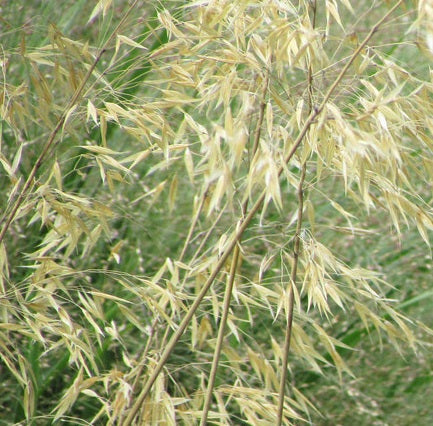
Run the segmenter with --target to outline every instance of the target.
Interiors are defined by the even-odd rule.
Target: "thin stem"
[[[188,234],[186,238],[180,255],[178,261],[182,261],[190,242],[196,225],[199,217],[203,209],[204,204],[209,190],[209,184],[208,184],[201,198],[199,206],[198,206],[196,214],[194,216],[193,220],[189,229]]]
[[[223,309],[218,332],[217,341],[214,352],[211,369],[209,376],[208,384],[201,422],[201,426],[206,426],[216,377],[216,374],[218,369],[220,356],[222,348],[232,295],[233,286],[239,261],[241,238],[235,247],[233,253],[229,277],[224,296]],[[258,148],[260,139],[266,106],[266,94],[268,90],[269,80],[269,75],[267,75],[264,82],[264,86],[258,119],[254,135],[253,147],[250,158],[253,158]],[[242,203],[242,217],[244,217],[248,208],[248,198]]]
[[[249,212],[244,219],[239,220],[237,228],[229,242],[226,249],[222,254],[214,269],[208,278],[181,322],[179,326],[170,339],[161,356],[160,360],[153,371],[133,406],[123,425],[128,426],[132,423],[137,413],[167,361],[170,355],[213,283],[219,273],[236,245],[262,205],[267,195],[267,189],[265,188],[251,208]],[[404,0],[399,0],[394,7],[389,10],[378,22],[372,29],[351,57],[329,89],[319,107],[313,109],[294,142],[292,148],[286,156],[284,160],[285,164],[289,163],[293,157],[313,122],[322,111],[337,87],[353,62],[380,26],[401,4]],[[284,164],[279,169],[278,175],[280,176],[284,170]]]
[[[156,329],[157,323],[159,319],[159,315],[156,315],[152,323],[150,330],[151,330],[144,349],[139,361],[132,386],[132,395],[136,392],[141,375],[144,368],[145,362],[151,345],[152,339],[155,333],[156,333]],[[124,413],[123,409],[119,416],[118,420],[118,424],[123,424],[123,418],[125,415],[125,411]]]
[[[225,329],[230,308],[233,286],[236,275],[236,271],[238,263],[240,251],[239,245],[237,245],[233,252],[232,260],[229,278],[225,291],[224,298],[222,315],[220,321],[216,345],[213,356],[211,369],[209,376],[207,390],[203,410],[202,418],[200,424],[202,426],[206,426],[215,382],[217,370],[219,365],[219,361],[225,334]]]
[[[293,262],[289,285],[289,291],[287,297],[286,326],[282,362],[279,392],[277,416],[277,425],[281,426],[283,418],[286,383],[288,372],[288,364],[293,326],[294,306],[294,288],[297,284],[297,274],[300,250],[301,236],[300,238],[303,218],[304,194],[304,184],[307,167],[306,159],[302,165],[301,174],[297,190],[298,200],[298,210],[295,234],[294,237]],[[308,69],[308,85],[309,115],[313,112],[314,106],[313,83],[313,70],[310,62]],[[312,15],[312,28],[314,29],[316,24],[317,2],[314,0],[311,5]]]
[[[289,291],[287,296],[288,300],[286,316],[286,326],[282,364],[279,393],[279,401],[277,415],[277,422],[278,426],[281,426],[282,422],[284,406],[285,390],[287,378],[288,363],[291,341],[293,320],[294,300],[294,286],[296,285],[297,277],[297,272],[300,250],[300,243],[301,239],[300,235],[301,231],[303,216],[303,188],[306,172],[306,163],[304,163],[302,167],[301,175],[298,187],[298,205],[297,224],[294,238],[293,261],[289,285]]]
[[[83,92],[87,83],[100,60],[107,49],[109,44],[116,35],[136,5],[139,0],[134,0],[119,23],[106,41],[100,49],[96,57],[79,86],[74,93],[68,103],[57,122],[42,150],[31,170],[29,175],[24,184],[10,212],[4,220],[4,224],[0,232],[0,244],[1,244],[8,230],[18,211],[25,199],[34,182],[36,175],[46,158],[58,144],[60,140],[56,140],[58,134],[64,126],[69,113],[74,106],[78,104],[82,97]]]
[[[145,347],[141,356],[140,364],[139,364],[132,387],[132,392],[135,393],[139,381],[141,377],[142,372],[144,368],[144,363],[151,345],[152,339],[155,333],[156,324],[159,321],[160,315],[156,314],[151,327],[151,334],[150,334]],[[200,214],[201,214],[208,191],[209,186],[207,186],[201,198],[196,214],[195,214],[187,235],[179,260],[182,261],[190,241]],[[119,417],[119,422],[122,423],[123,416]],[[168,330],[168,328],[164,336],[164,340],[166,339]]]
[[[199,256],[199,254],[212,233],[215,229],[222,217],[227,207],[228,203],[229,202],[226,202],[213,223],[207,231],[204,236],[201,240],[199,245],[193,256],[189,262],[188,264],[191,268],[193,264],[196,261]],[[186,273],[185,278],[183,285],[188,275]]]

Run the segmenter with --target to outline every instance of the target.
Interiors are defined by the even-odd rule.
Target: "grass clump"
[[[409,317],[412,312],[428,323],[430,240],[433,226],[431,204],[431,121],[429,107],[433,88],[428,70],[416,49],[429,53],[432,10],[425,4],[333,1],[319,2],[230,1],[146,3],[102,0],[98,2],[64,2],[61,10],[51,1],[26,7],[18,2],[5,6],[2,22],[1,162],[2,166],[0,249],[1,320],[0,337],[3,418],[6,422],[35,424],[59,421],[88,424],[312,424],[399,421],[390,413],[399,399],[395,394],[366,386],[365,377],[374,373],[410,396],[431,383],[421,345],[429,343],[430,330]],[[395,372],[408,370],[402,360],[378,361],[360,354],[394,350],[418,359],[421,371],[403,390]]]

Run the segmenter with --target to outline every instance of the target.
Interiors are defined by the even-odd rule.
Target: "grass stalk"
[[[202,250],[210,236],[215,229],[221,219],[226,208],[228,203],[226,201],[226,203],[219,213],[212,225],[209,228],[202,239],[201,240],[199,245],[193,256],[189,262],[189,266],[192,267],[192,266],[198,257],[200,257],[199,254],[202,253]],[[185,275],[185,279],[183,285],[184,285],[186,279],[188,275]]]
[[[42,150],[32,168],[28,177],[25,182],[8,215],[4,217],[4,223],[0,232],[0,244],[2,243],[7,232],[18,211],[32,187],[37,173],[43,164],[45,159],[51,154],[61,140],[56,138],[66,123],[66,121],[73,108],[77,106],[81,100],[86,85],[90,79],[97,65],[106,51],[109,44],[117,34],[138,2],[138,0],[134,0],[118,24],[100,49],[89,69],[64,109],[57,122],[54,128],[50,134]]]
[[[294,304],[294,288],[297,284],[297,274],[300,251],[301,237],[300,238],[303,218],[304,196],[304,185],[307,167],[307,160],[305,160],[302,166],[300,179],[297,192],[298,202],[298,207],[293,253],[293,262],[289,284],[288,301],[286,316],[286,326],[283,353],[278,401],[277,420],[277,425],[281,426],[283,417],[285,394],[286,384],[288,372],[288,364],[293,326]],[[313,70],[310,62],[308,69],[308,84],[309,114],[312,113],[314,104],[313,87]],[[312,15],[312,27],[315,28],[316,22],[317,2],[314,0],[311,5]]]
[[[279,393],[277,417],[277,425],[281,426],[282,422],[284,407],[285,390],[286,386],[288,367],[288,361],[290,349],[292,332],[294,305],[294,286],[296,286],[301,237],[300,238],[303,216],[304,188],[304,184],[306,173],[306,162],[303,163],[299,184],[297,192],[298,200],[298,206],[296,230],[294,238],[293,261],[289,285],[288,299],[288,303],[286,315],[286,325],[281,373]]]
[[[267,188],[265,188],[253,205],[244,219],[241,218],[238,222],[237,229],[220,258],[213,271],[208,278],[191,306],[176,330],[168,342],[158,362],[124,422],[124,426],[129,426],[135,418],[139,410],[150,391],[155,381],[161,372],[175,346],[185,330],[225,263],[245,231],[263,204],[267,194]],[[279,177],[283,173],[285,165],[290,162],[303,140],[310,127],[323,110],[327,103],[342,80],[350,67],[369,41],[379,28],[398,7],[402,4],[403,0],[399,0],[373,27],[362,42],[351,56],[348,61],[330,87],[324,97],[321,103],[318,107],[314,107],[295,140],[291,149],[284,159],[285,164],[281,166],[278,172]]]
[[[204,404],[201,422],[201,426],[206,426],[214,387],[217,370],[219,365],[219,361],[223,343],[225,330],[230,307],[233,287],[239,260],[241,238],[234,249],[232,259],[230,273],[224,296],[223,309],[218,332],[217,341],[212,361],[211,372],[210,370],[208,385]],[[253,158],[258,148],[259,144],[266,107],[266,94],[268,90],[269,80],[268,74],[264,82],[264,86],[258,119],[254,135],[253,148],[251,152],[251,158]],[[242,203],[242,215],[245,216],[248,208],[248,198]]]
[[[178,260],[181,261],[183,260],[185,254],[191,240],[194,230],[204,206],[205,201],[208,194],[209,189],[209,185],[207,185],[207,186],[201,197],[199,205],[197,209],[197,211],[193,218],[193,220],[191,224],[186,238],[180,255]]]

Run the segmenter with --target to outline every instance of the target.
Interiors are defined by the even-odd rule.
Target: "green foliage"
[[[431,103],[433,87],[428,65],[433,49],[433,10],[429,2],[353,2],[343,0],[285,2],[273,1],[150,2],[101,0],[97,2],[10,2],[2,7],[1,30],[0,149],[0,207],[0,330],[1,420],[9,424],[46,424],[55,420],[75,424],[279,424],[398,424],[400,415],[414,421],[417,412],[397,409],[403,399],[419,405],[418,395],[432,383],[431,362],[424,347],[431,344],[431,331],[422,324],[431,321],[431,261],[430,242],[433,225],[431,186],[433,176]]]

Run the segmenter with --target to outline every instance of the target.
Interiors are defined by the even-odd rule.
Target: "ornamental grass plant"
[[[19,0],[1,5],[0,96],[0,421],[4,424],[214,425],[349,424],[430,424],[433,412],[422,400],[432,387],[431,280],[433,81],[433,5],[432,1],[268,0],[159,1],[119,0],[45,2]]]

